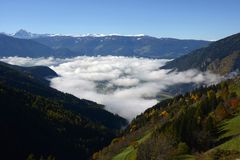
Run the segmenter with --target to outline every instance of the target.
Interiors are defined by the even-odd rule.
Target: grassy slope
[[[237,116],[231,119],[224,122],[223,123],[224,127],[223,125],[223,129],[227,131],[226,133],[221,136],[221,138],[223,138],[231,136],[235,136],[240,134],[240,115],[237,115]]]
[[[222,138],[233,137],[233,138],[217,147],[218,149],[231,150],[235,150],[240,151],[240,115],[237,116],[231,119],[226,121],[227,122],[223,122],[223,130],[228,131],[219,138]]]
[[[226,155],[224,155],[218,154],[222,157],[220,159],[229,160],[240,158],[238,153],[235,155],[236,152],[240,152],[240,136],[239,138],[240,132],[240,114],[235,117],[230,119],[223,122],[222,123],[221,128],[224,132],[225,131],[227,132],[225,133],[219,137],[220,139],[223,138],[232,137],[224,143],[223,143],[216,147],[211,149],[206,152],[199,158],[197,159],[209,160],[213,160],[216,155],[216,153],[220,151],[225,151],[230,153]],[[219,157],[217,158],[219,159]]]
[[[212,149],[211,149],[204,154],[207,155],[212,152],[216,151],[220,149],[221,150],[230,150],[239,151],[240,153],[240,113],[238,113],[235,117],[228,119],[224,121],[220,124],[221,127],[219,128],[223,131],[225,131],[225,133],[220,136],[219,139],[228,138],[230,139],[227,141]],[[229,89],[236,92],[238,95],[239,97],[240,95],[240,83],[234,83],[228,87],[230,88]]]
[[[132,160],[136,159],[136,152],[134,148],[132,147],[134,146],[130,146],[125,149],[120,153],[114,157],[113,156],[113,160]]]
[[[228,120],[227,120],[222,123],[223,128],[222,129],[226,131],[220,138],[222,138],[233,137],[233,138],[217,147],[217,148],[221,149],[230,150],[235,150],[240,151],[240,113],[233,118]],[[238,94],[239,97],[240,95],[240,83],[235,83],[231,85],[230,84],[230,89]]]
[[[113,156],[113,160],[135,160],[137,157],[137,148],[135,148],[131,145],[132,146],[129,146],[122,151],[122,152],[118,154],[114,157]],[[140,144],[144,142],[146,140],[151,136],[152,132],[147,132],[149,133],[145,133],[147,134],[136,142],[139,144]]]

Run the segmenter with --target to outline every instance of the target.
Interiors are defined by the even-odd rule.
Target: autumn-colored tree
[[[169,114],[168,113],[167,111],[162,111],[164,112],[160,112],[162,113],[160,114],[163,118],[167,118]]]
[[[237,98],[232,98],[229,100],[229,104],[231,108],[231,109],[236,110],[240,103],[240,100]]]
[[[228,113],[226,109],[223,105],[224,104],[219,104],[216,109],[215,112],[216,121],[218,121],[218,122],[222,120],[228,116]]]

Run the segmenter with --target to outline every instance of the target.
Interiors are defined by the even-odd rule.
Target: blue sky
[[[240,4],[240,0],[0,0],[0,32],[12,33],[22,28],[35,33],[51,33],[74,34],[97,33],[109,34],[114,33],[127,35],[132,34],[145,34],[160,37],[171,37],[185,39],[197,39],[216,40],[232,34],[240,32],[240,13],[239,8]]]

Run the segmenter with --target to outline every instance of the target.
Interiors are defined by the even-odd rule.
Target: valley
[[[110,55],[106,56],[47,57],[29,57],[25,55],[1,56],[0,61],[0,105],[2,109],[0,121],[4,131],[0,134],[3,150],[2,157],[13,159],[61,159],[126,160],[170,159],[174,160],[185,159],[220,159],[224,157],[231,160],[240,156],[239,134],[240,80],[238,73],[239,53],[238,55],[239,34],[237,34],[212,43],[207,47],[192,52],[182,57],[171,59],[159,59],[142,57],[120,56]],[[201,58],[188,62],[188,56],[199,55]],[[227,54],[220,54],[218,48],[224,48]],[[208,54],[209,51],[215,59],[210,62]],[[22,39],[27,49],[29,39]],[[193,66],[203,63],[200,68]],[[13,37],[8,38],[15,41]],[[15,147],[4,147],[9,145]],[[183,64],[188,68],[183,68]],[[217,68],[216,65],[223,68]]]
[[[156,1],[152,3],[129,1],[113,2],[109,0],[96,2],[86,7],[89,2],[75,1],[62,5],[62,1],[55,2],[42,0],[34,2],[1,2],[0,18],[4,20],[0,27],[0,138],[0,159],[13,160],[238,160],[240,156],[240,45],[240,35],[238,25],[238,8],[229,11],[228,6],[234,7],[239,6],[228,3],[222,6],[223,1],[215,3],[202,1],[188,3],[176,1],[172,4],[165,2]],[[22,29],[15,31],[20,28],[27,28],[33,32]],[[216,13],[223,16],[216,19]],[[31,23],[27,23],[31,18]],[[130,3],[131,7],[126,6]]]
[[[101,104],[105,105],[105,109],[115,114],[117,114],[131,121],[136,116],[155,104],[161,100],[174,96],[174,93],[169,90],[175,86],[187,85],[191,83],[194,84],[190,88],[194,88],[201,85],[208,85],[216,83],[222,80],[220,76],[205,72],[201,72],[194,70],[189,70],[181,72],[170,72],[170,70],[160,69],[159,68],[171,60],[165,59],[154,59],[130,57],[104,56],[91,57],[89,56],[81,56],[77,57],[64,59],[36,58],[12,57],[4,58],[0,59],[2,61],[16,65],[27,66],[46,65],[56,72],[59,76],[50,79],[50,86],[63,92],[69,93],[79,98],[91,100]],[[184,93],[184,90],[179,93]]]

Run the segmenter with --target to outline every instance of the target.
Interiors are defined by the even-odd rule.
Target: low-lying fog
[[[51,79],[51,85],[52,87],[64,92],[70,93],[78,97],[94,101],[105,105],[107,110],[120,115],[130,120],[148,108],[153,106],[158,102],[156,96],[168,87],[177,84],[194,82],[195,83],[202,83],[209,84],[217,82],[220,78],[217,76],[207,72],[203,73],[195,70],[190,70],[182,72],[168,72],[170,70],[158,69],[170,60],[162,59],[153,59],[129,57],[103,56],[92,57],[84,56],[79,57],[63,59],[55,58],[32,58],[12,57],[8,57],[0,59],[2,61],[12,64],[24,66],[28,66],[43,65],[48,66],[60,75],[59,77]]]

